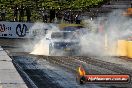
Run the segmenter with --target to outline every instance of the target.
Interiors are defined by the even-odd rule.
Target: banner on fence
[[[45,33],[46,30],[53,29],[54,26],[57,26],[55,24],[51,24],[39,23],[33,23],[19,22],[7,22],[1,21],[0,24],[0,37],[5,38],[31,38],[35,35],[37,35],[33,33],[38,33],[38,32],[42,34],[43,33]],[[44,32],[42,32],[43,30]]]

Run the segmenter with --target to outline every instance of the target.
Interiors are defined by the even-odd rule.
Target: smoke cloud
[[[116,10],[112,12],[105,17],[99,17],[95,19],[91,20],[90,19],[86,19],[84,20],[85,28],[82,28],[87,31],[88,32],[86,32],[80,36],[80,40],[81,50],[79,54],[77,55],[89,55],[98,56],[111,55],[115,55],[116,53],[117,44],[117,40],[122,39],[127,39],[128,36],[132,33],[131,28],[132,30],[132,20],[128,17],[122,15],[123,13],[123,11],[121,10]],[[37,23],[31,28],[34,34],[31,34],[31,36],[36,36],[33,42],[34,43],[28,44],[30,52],[32,52],[29,54],[45,55],[49,55],[49,42],[46,41],[45,33],[46,32],[42,30],[46,29],[49,28],[49,31],[48,29],[47,35],[49,32],[49,34],[53,32],[54,31],[59,31],[59,28],[56,26],[52,24],[49,25],[52,27],[48,28],[50,27],[48,26],[47,28],[47,25],[39,23]],[[39,33],[35,32],[36,30],[38,31],[39,29]],[[57,51],[55,52],[59,52],[61,51]],[[59,56],[62,55],[61,53]]]
[[[96,31],[98,32],[90,32],[85,35],[82,36],[81,40],[82,52],[82,56],[83,54],[85,55],[89,55],[87,54],[92,55],[98,56],[111,55],[116,55],[117,41],[120,40],[124,39],[127,40],[127,39],[130,35],[132,33],[131,28],[132,30],[132,20],[128,17],[122,15],[123,11],[121,10],[116,10],[112,12],[108,15],[108,16],[104,18],[100,18],[94,19],[92,23],[90,31],[91,30]],[[102,23],[101,25],[103,26],[102,29],[104,31],[100,32],[98,31],[100,30],[99,27],[100,23]],[[91,24],[89,20],[85,20],[85,21],[88,25]],[[87,27],[86,30],[89,30],[89,27]]]

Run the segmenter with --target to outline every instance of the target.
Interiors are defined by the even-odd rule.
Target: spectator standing
[[[70,15],[70,23],[73,23],[74,21],[74,16],[72,12]]]
[[[43,22],[45,22],[45,14],[43,10],[42,13]]]
[[[0,7],[2,8],[1,11],[1,20],[4,21],[5,21],[6,11],[4,7],[5,6]]]
[[[43,22],[47,23],[48,21],[48,13],[46,9],[45,11],[44,7],[42,11]]]
[[[75,18],[76,22],[76,24],[80,24],[81,20],[81,15],[79,14],[77,14]]]
[[[51,9],[50,12],[50,22],[54,22],[55,16],[55,9]]]
[[[44,16],[45,17],[45,21],[47,24],[48,20],[48,13],[46,9]]]
[[[59,23],[60,23],[62,19],[62,15],[60,11],[60,9],[56,14],[57,19]]]
[[[17,5],[15,5],[14,10],[14,21],[18,21],[18,9],[19,9]]]
[[[68,20],[68,15],[65,11],[64,16],[64,18],[63,18],[66,23]]]
[[[67,13],[67,22],[70,23],[71,17],[70,13],[68,11]]]
[[[22,4],[19,9],[19,21],[21,22],[22,21],[23,23],[24,17],[24,6]]]
[[[30,22],[31,21],[30,17],[31,19],[31,11],[29,7],[27,5],[26,10],[27,22]]]

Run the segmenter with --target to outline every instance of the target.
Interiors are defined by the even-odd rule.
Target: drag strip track
[[[13,62],[17,69],[20,68],[22,69],[20,70],[24,70],[20,72],[20,74],[24,79],[28,85],[29,88],[62,88],[59,84],[55,83],[53,83],[53,79],[48,76],[48,75],[44,73],[42,69],[38,69],[36,67],[36,69],[34,68],[37,63],[35,61],[31,60],[33,62],[29,62],[25,63],[21,62],[22,60],[26,60],[25,61],[31,58],[32,57],[17,56],[13,56],[12,59],[13,57]],[[21,59],[20,61],[16,59]],[[29,77],[24,76],[26,75]],[[24,75],[22,74],[25,73]]]
[[[57,84],[52,83],[53,79],[49,77],[48,76],[48,75],[43,72],[42,69],[41,69],[34,67],[37,63],[42,64],[44,64],[45,63],[44,61],[50,62],[50,63],[59,67],[64,68],[63,70],[72,72],[75,76],[76,77],[78,71],[78,67],[81,65],[85,67],[84,68],[88,74],[119,74],[130,74],[132,77],[132,70],[127,69],[120,66],[120,65],[104,61],[97,59],[97,57],[92,57],[78,56],[73,57],[69,56],[43,56],[24,54],[20,54],[23,55],[16,58],[15,56],[15,59],[24,70],[31,79],[39,88],[44,88],[41,86],[43,86],[47,85],[47,87],[51,87],[48,85],[55,85],[54,87],[52,86],[52,88],[60,88],[62,87]],[[123,86],[123,88],[131,88],[132,84],[132,83],[127,83],[129,84],[108,84],[106,85],[99,84],[99,86],[101,85],[102,88],[107,88],[105,87],[111,88],[116,87],[114,88],[119,88]],[[26,61],[26,58],[30,60],[31,60],[30,58],[34,59],[31,61]],[[20,61],[23,59],[25,59],[25,62]],[[30,67],[31,65],[33,69],[29,69]],[[101,57],[104,58],[109,58],[107,57]],[[94,67],[89,67],[91,65]],[[18,62],[17,59],[17,58],[19,58]],[[111,70],[111,73],[109,73],[110,72]],[[42,66],[44,65],[40,65]],[[74,81],[76,81],[75,79]],[[94,68],[95,67],[97,68]],[[107,71],[108,69],[108,72]],[[46,80],[48,81],[45,81]]]
[[[97,66],[108,69],[109,70],[122,74],[130,74],[131,75],[132,74],[132,70],[127,69],[122,67],[121,65],[117,64],[104,61],[96,59],[98,57],[75,57],[75,59],[77,59],[83,62],[87,62],[85,63],[90,64]],[[101,58],[106,58],[106,59],[110,57],[103,57]]]
[[[132,70],[127,69],[122,67],[120,67],[120,65],[104,61],[96,59],[97,58],[90,57],[92,58],[88,57],[82,57],[84,56],[76,57],[53,57],[55,56],[51,57],[53,56],[48,57],[44,56],[39,56],[39,58],[41,58],[45,59],[50,62],[54,64],[58,64],[60,66],[70,70],[71,71],[75,73],[77,73],[77,68],[81,65],[83,65],[86,71],[86,73],[87,73],[91,72],[86,66],[89,65],[93,65],[99,67],[97,68],[101,68],[106,69],[101,71],[101,72],[97,70],[92,69],[92,71],[92,73],[89,74],[111,74],[111,73],[103,73],[107,70],[108,70],[112,71],[112,74],[129,74],[131,77],[132,75]],[[131,88],[132,84],[132,82],[131,82],[127,84],[108,84],[107,87],[111,87],[112,85],[112,88],[114,87],[118,88],[119,86],[119,88],[123,86],[123,88]],[[103,57],[106,58],[108,57]]]
[[[53,84],[51,80],[53,80],[49,78],[48,75],[44,74],[41,70],[42,69],[25,69],[24,71],[26,72],[33,81],[38,87],[39,88],[45,88],[43,87],[48,88],[62,88],[56,84]]]
[[[28,88],[38,88],[34,83],[29,77],[23,70],[16,62],[14,59],[13,61],[12,61],[17,70],[22,77],[26,84],[27,84]]]
[[[51,63],[56,64],[54,65],[58,65],[67,69],[68,69],[73,72],[77,72],[77,68],[78,68],[80,64],[76,62],[75,61],[73,58],[67,57],[62,57],[56,56],[58,57],[52,56],[47,57],[43,56],[40,56],[37,58],[41,58],[46,60],[50,62]]]
[[[56,57],[52,56],[48,57],[44,56],[39,56],[42,57],[44,59],[45,59],[50,62],[56,64],[60,65],[66,68],[70,69],[74,71],[77,71],[77,68],[81,65],[83,65],[83,63],[89,64],[103,68],[110,70],[119,74],[119,73],[122,74],[132,74],[132,70],[127,69],[120,66],[120,65],[104,61],[96,59],[92,57],[86,57],[82,56],[76,57],[58,57],[60,56]]]
[[[92,70],[87,68],[87,65],[83,63],[85,62],[83,62],[78,60],[74,57],[68,56],[38,56],[38,58],[42,58],[39,60],[44,59],[51,63],[55,65],[57,65],[64,68],[68,69],[68,71],[70,71],[74,73],[76,76],[78,74],[78,70],[79,66],[83,66],[85,69],[86,73],[92,72],[93,73],[101,73],[97,70],[93,69]]]

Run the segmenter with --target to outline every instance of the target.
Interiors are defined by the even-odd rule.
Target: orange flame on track
[[[81,65],[78,69],[79,75],[81,76],[85,76],[86,74],[86,73],[83,67]]]

